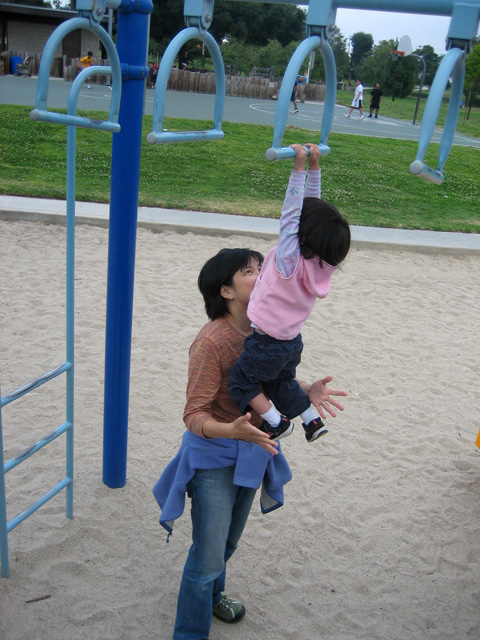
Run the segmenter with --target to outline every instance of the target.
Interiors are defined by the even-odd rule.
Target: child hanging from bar
[[[327,432],[322,421],[313,408],[308,398],[295,378],[296,368],[300,362],[303,345],[300,331],[312,310],[317,298],[323,298],[329,293],[332,274],[346,257],[350,247],[350,231],[348,223],[333,205],[320,198],[321,186],[320,153],[317,145],[308,144],[308,171],[304,172],[307,149],[301,145],[293,144],[296,154],[281,214],[279,242],[267,255],[249,302],[248,316],[255,331],[245,339],[243,352],[229,375],[229,391],[243,415],[251,407],[265,419],[261,428],[273,441],[290,435],[293,430],[292,417],[301,416],[307,442],[313,442]]]

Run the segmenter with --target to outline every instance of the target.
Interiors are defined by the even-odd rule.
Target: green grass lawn
[[[321,159],[323,170],[323,197],[333,202],[353,225],[469,232],[480,232],[480,149],[453,147],[445,168],[446,181],[439,187],[410,175],[409,165],[416,155],[417,142],[331,134],[329,141],[333,153]],[[291,161],[269,162],[264,159],[264,151],[271,145],[273,127],[224,123],[225,139],[217,142],[149,146],[145,139],[152,126],[152,117],[145,116],[142,138],[139,205],[239,214],[249,216],[279,217],[289,172],[292,165]],[[4,125],[0,129],[0,151],[1,155],[0,194],[65,199],[66,159],[66,127],[30,121],[28,107],[2,105],[0,109],[0,117]],[[110,190],[111,134],[83,129],[77,129],[76,200],[108,202]],[[318,133],[289,127],[285,133],[284,144],[318,141]],[[212,123],[165,119],[167,129],[212,128]],[[427,164],[435,166],[439,145],[431,144],[426,159]],[[90,117],[105,118],[104,113],[88,113]]]

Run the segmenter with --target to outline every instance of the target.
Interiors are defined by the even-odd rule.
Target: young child
[[[290,420],[297,415],[301,416],[307,441],[312,442],[327,432],[322,421],[310,405],[310,401],[295,379],[296,368],[300,362],[303,346],[300,330],[311,312],[317,298],[323,298],[329,293],[331,277],[336,267],[345,259],[350,247],[350,231],[348,223],[333,205],[320,199],[321,175],[319,164],[320,153],[317,145],[307,144],[310,151],[305,185],[305,162],[308,151],[300,145],[290,145],[297,151],[282,210],[278,245],[268,253],[250,298],[247,314],[255,331],[245,339],[243,352],[229,375],[229,391],[243,415],[251,407],[265,419],[261,428],[273,441],[291,434],[294,425]],[[266,395],[274,402],[273,407]]]

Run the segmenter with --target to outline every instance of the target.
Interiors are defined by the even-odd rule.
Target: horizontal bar
[[[70,478],[66,477],[42,497],[22,512],[10,520],[7,525],[7,532],[11,531],[23,521],[56,495],[62,490],[74,481]]]
[[[32,390],[53,379],[59,375],[72,368],[72,364],[67,361],[65,363],[55,368],[23,386],[12,392],[0,399],[0,406],[2,407],[16,400]]]
[[[197,131],[155,132],[154,130],[147,135],[147,141],[151,144],[186,142],[220,140],[224,138],[224,133],[222,130],[212,129],[213,130]]]
[[[438,184],[442,184],[444,180],[444,175],[439,171],[431,168],[419,160],[414,160],[410,165],[410,172],[415,175],[433,183]]]
[[[65,422],[64,424],[58,427],[46,436],[11,459],[4,464],[4,472],[6,473],[48,444],[67,431],[72,428],[73,425],[69,422]]]
[[[347,9],[370,10],[404,13],[434,15],[449,16],[453,13],[454,0],[390,0],[386,3],[385,0],[332,0],[330,4],[332,9]],[[310,0],[234,0],[236,1],[259,2],[273,4],[290,4],[308,6]],[[475,5],[476,0],[462,0],[463,4]]]
[[[270,147],[265,153],[266,159],[272,161],[279,160],[292,159],[296,157],[296,152],[294,148],[290,147],[284,147],[278,148]],[[330,146],[319,144],[320,155],[327,155],[331,152]],[[307,152],[307,158],[310,154],[310,150],[307,146],[305,148]]]
[[[33,109],[30,113],[30,118],[35,121],[45,122],[69,126],[74,126],[82,128],[86,128],[110,132],[120,132],[120,124],[115,122],[98,120],[77,116],[49,112],[45,110]]]

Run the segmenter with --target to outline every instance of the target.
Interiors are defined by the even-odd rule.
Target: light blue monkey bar
[[[171,41],[162,58],[157,76],[154,99],[153,112],[153,131],[147,135],[147,141],[152,144],[160,143],[187,142],[223,139],[222,120],[225,101],[225,74],[223,61],[219,47],[216,41],[206,30],[199,27],[195,26],[185,28]],[[163,124],[167,87],[170,71],[177,55],[182,46],[191,39],[199,39],[206,45],[210,52],[214,63],[216,92],[214,112],[214,128],[206,131],[181,131],[175,132],[163,131]]]
[[[150,144],[215,140],[223,139],[222,120],[225,101],[225,73],[223,61],[218,44],[208,31],[213,18],[213,12],[214,0],[184,0],[184,16],[186,28],[179,32],[170,43],[164,54],[158,71],[154,97],[152,132],[148,134],[147,140]],[[214,64],[215,84],[214,129],[201,131],[181,131],[173,132],[163,131],[163,122],[167,88],[170,71],[177,55],[183,45],[191,39],[200,39],[207,47],[210,52]]]
[[[291,93],[302,62],[311,50],[319,47],[324,59],[326,72],[326,94],[319,147],[322,154],[329,153],[328,137],[333,119],[336,88],[336,75],[335,62],[326,49],[331,28],[334,24],[337,8],[343,8],[403,12],[407,13],[452,16],[450,27],[446,39],[447,54],[441,64],[428,98],[419,135],[419,147],[416,159],[410,166],[410,172],[427,180],[440,184],[444,178],[442,170],[450,150],[458,118],[463,89],[465,58],[477,33],[480,19],[480,0],[391,0],[387,3],[382,0],[310,0],[310,2],[295,2],[295,4],[308,4],[307,25],[307,39],[300,44],[289,63],[281,87],[276,113],[272,147],[266,151],[266,159],[274,160],[294,157],[295,153],[291,148],[281,146],[286,124]],[[437,169],[433,169],[424,163],[425,154],[432,138],[446,84],[453,72],[453,80],[450,101],[440,147]],[[282,0],[266,0],[274,4]]]

